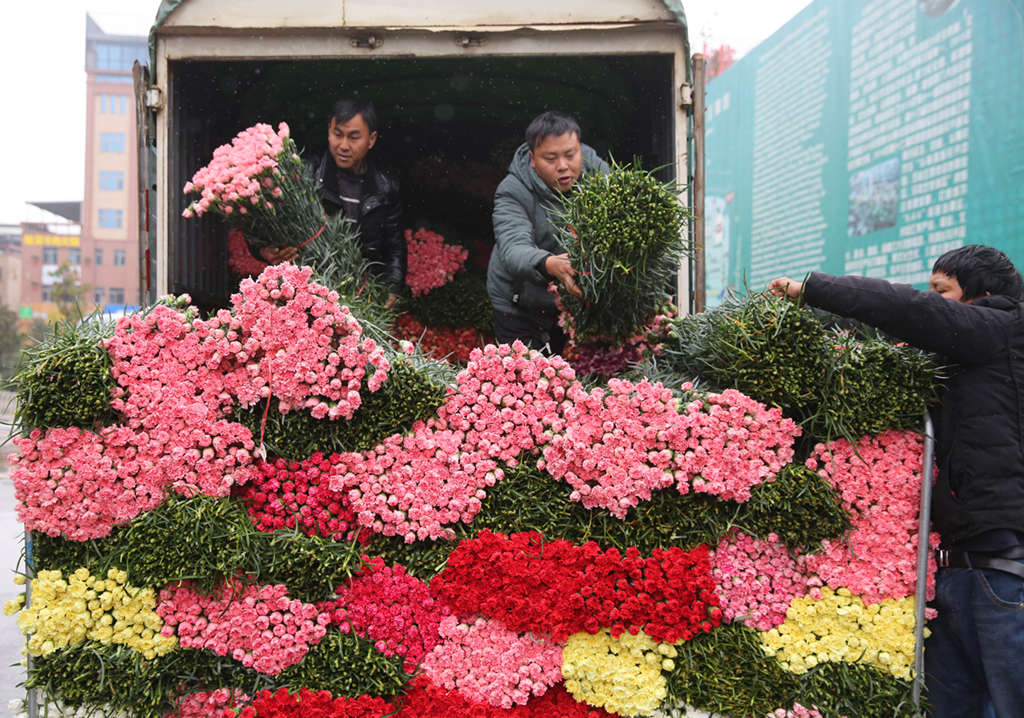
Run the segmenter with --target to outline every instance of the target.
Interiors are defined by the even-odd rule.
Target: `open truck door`
[[[136,103],[137,141],[136,151],[138,159],[137,186],[139,205],[139,242],[140,274],[138,302],[140,306],[153,303],[157,297],[153,280],[156,260],[155,244],[156,192],[156,171],[155,112],[160,107],[159,90],[150,87],[150,68],[137,62],[133,65],[133,77]]]

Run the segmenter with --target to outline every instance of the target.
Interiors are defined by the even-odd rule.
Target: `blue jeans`
[[[1005,572],[989,569],[939,568],[936,580],[937,618],[927,623],[932,635],[925,641],[925,670],[929,716],[935,718],[1024,718],[1024,579]]]

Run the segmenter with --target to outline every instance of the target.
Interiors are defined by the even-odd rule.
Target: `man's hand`
[[[268,264],[275,265],[285,262],[289,262],[295,259],[299,252],[298,247],[285,246],[287,247],[264,247],[260,248],[259,253]]]
[[[804,284],[793,280],[787,277],[781,277],[771,281],[768,285],[768,290],[777,296],[785,296],[791,299],[797,299],[803,292],[804,288]]]
[[[545,269],[547,273],[555,278],[572,295],[578,297],[582,297],[582,291],[576,284],[574,280],[576,270],[571,267],[567,253],[548,256],[545,261]]]
[[[395,304],[398,299],[397,295],[393,293],[389,293],[388,298],[384,305],[384,309],[389,309]]]

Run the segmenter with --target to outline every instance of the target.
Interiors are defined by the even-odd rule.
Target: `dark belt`
[[[941,568],[950,567],[973,569],[992,569],[1009,573],[1024,579],[1024,566],[1012,559],[1024,558],[1024,546],[1015,546],[998,552],[986,553],[940,549],[935,552],[937,566]]]

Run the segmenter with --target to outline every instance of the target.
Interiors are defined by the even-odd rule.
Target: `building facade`
[[[82,283],[91,287],[91,302],[114,311],[139,304],[139,267],[136,116],[132,68],[137,59],[142,65],[148,62],[148,37],[108,34],[87,14],[86,47],[87,94],[85,180],[81,224],[81,248],[77,254],[68,247],[66,255],[79,261]],[[58,250],[58,261],[65,254]]]

